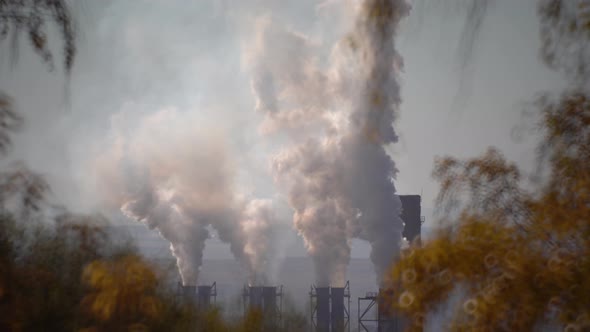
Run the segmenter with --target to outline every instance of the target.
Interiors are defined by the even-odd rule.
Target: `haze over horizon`
[[[22,48],[18,62],[11,68],[9,54],[0,54],[0,89],[13,97],[25,118],[25,128],[15,139],[12,160],[22,160],[30,167],[46,176],[52,189],[53,199],[78,212],[104,211],[96,190],[99,180],[91,167],[96,154],[120,134],[132,132],[136,123],[163,113],[178,116],[169,130],[177,132],[186,116],[196,124],[194,128],[205,136],[213,126],[237,157],[229,163],[235,166],[236,185],[244,196],[278,198],[268,167],[267,151],[276,150],[281,140],[260,143],[257,138],[261,117],[254,112],[255,101],[243,52],[253,33],[251,23],[254,17],[269,15],[293,29],[309,35],[317,44],[339,37],[346,24],[317,10],[315,1],[293,1],[282,7],[270,1],[236,2],[205,0],[187,5],[183,1],[105,2],[82,1],[73,5],[79,26],[79,55],[71,77],[65,80],[59,72],[49,73],[26,46]],[[395,126],[400,142],[387,148],[399,170],[395,183],[400,194],[422,194],[426,231],[435,227],[431,209],[438,185],[430,178],[434,157],[448,154],[459,157],[474,156],[490,145],[498,147],[506,156],[527,168],[532,164],[534,138],[515,143],[512,127],[521,120],[521,112],[539,91],[554,89],[562,85],[561,78],[544,67],[538,59],[539,39],[534,0],[518,1],[498,0],[484,23],[471,61],[466,70],[461,70],[457,60],[457,38],[463,26],[462,19],[446,20],[461,15],[435,6],[416,12],[424,2],[414,1],[415,9],[402,23],[397,46],[405,61],[401,77],[401,110]],[[279,255],[293,258],[306,255],[301,239],[293,230],[288,206],[280,206],[283,244]],[[228,244],[210,238],[205,245],[204,260],[233,258]],[[351,258],[369,258],[370,245],[363,240],[353,240]],[[112,212],[115,221],[130,223],[119,211]]]

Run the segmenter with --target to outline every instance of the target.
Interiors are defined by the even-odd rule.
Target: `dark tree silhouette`
[[[56,25],[60,32],[60,36],[63,41],[63,55],[64,71],[69,74],[72,68],[76,52],[75,38],[76,36],[72,16],[65,0],[0,0],[0,46],[5,39],[10,39],[10,46],[13,62],[18,58],[19,40],[22,34],[26,34],[33,49],[41,58],[43,62],[48,65],[50,71],[55,68],[53,55],[48,44],[47,30],[50,24]],[[24,165],[20,164],[8,171],[0,173],[0,205],[4,205],[6,200],[15,196],[21,200],[25,209],[37,209],[48,187],[42,177],[30,171]],[[0,154],[6,154],[11,144],[11,135],[21,127],[23,119],[15,109],[12,99],[0,91]]]
[[[394,305],[409,317],[409,331],[421,331],[430,315],[443,309],[448,311],[445,329],[455,331],[533,331],[544,327],[569,331],[590,331],[590,303],[585,295],[590,289],[589,233],[590,133],[590,69],[590,1],[537,0],[542,44],[540,51],[541,58],[547,66],[562,73],[571,85],[557,99],[546,93],[538,99],[540,119],[538,129],[542,135],[538,150],[538,165],[544,180],[536,183],[525,183],[517,166],[492,149],[480,157],[463,161],[449,157],[437,160],[433,175],[442,184],[437,202],[444,213],[445,227],[422,245],[408,248],[392,269],[390,277],[398,292],[391,300]],[[477,6],[489,6],[494,0],[467,0]],[[480,29],[480,23],[470,28]]]
[[[44,63],[48,64],[52,70],[54,66],[53,56],[49,48],[47,40],[47,33],[48,23],[53,23],[59,28],[63,43],[64,69],[68,74],[71,70],[73,65],[76,52],[75,38],[76,36],[72,17],[65,0],[0,0],[0,41],[11,37],[12,52],[18,52],[18,43],[21,33],[27,34],[30,43],[33,48],[39,55]]]

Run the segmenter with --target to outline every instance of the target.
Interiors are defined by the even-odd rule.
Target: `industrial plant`
[[[309,315],[308,320],[311,332],[348,332],[352,329],[362,332],[394,332],[403,331],[404,319],[391,307],[391,302],[395,295],[394,291],[389,289],[367,290],[364,296],[353,299],[350,291],[351,283],[347,280],[344,285],[326,286],[311,285],[309,293]],[[283,301],[284,291],[283,286],[265,285],[244,285],[241,294],[242,313],[245,314],[251,310],[257,310],[263,313],[265,328],[270,329],[280,329],[283,325]],[[401,218],[403,222],[403,237],[415,246],[421,234],[421,228],[424,218],[421,214],[421,197],[417,195],[399,195],[402,205]],[[179,281],[178,286],[178,296],[180,300],[193,302],[201,310],[206,310],[216,303],[217,293],[217,286],[215,282],[210,285],[183,285]],[[356,322],[351,315],[351,304],[353,301],[357,303]]]

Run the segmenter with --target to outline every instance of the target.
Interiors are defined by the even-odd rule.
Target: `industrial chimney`
[[[337,332],[350,331],[350,317],[349,313],[350,303],[350,293],[349,282],[347,281],[344,287],[318,287],[312,286],[310,293],[311,303],[311,319],[312,327],[315,332]]]
[[[211,302],[215,303],[217,294],[216,289],[216,281],[211,285],[202,285],[197,287],[197,303],[200,309],[207,309],[211,306]]]
[[[190,285],[184,285],[179,282],[177,289],[177,296],[182,302],[192,304],[198,306],[199,309],[204,310],[209,309],[211,302],[215,303],[217,294],[216,289],[216,285],[215,281],[212,285],[202,285],[198,286]]]
[[[185,302],[186,303],[195,303],[197,294],[196,290],[196,286],[192,285],[184,285],[180,282],[178,282],[177,291],[177,297],[179,297],[181,301]]]
[[[258,310],[262,312],[264,317],[264,323],[265,329],[272,330],[280,326],[282,319],[282,306],[283,286],[244,286],[243,296],[244,312],[245,313],[249,310]]]

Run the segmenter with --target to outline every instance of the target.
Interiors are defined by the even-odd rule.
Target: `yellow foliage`
[[[442,305],[451,305],[451,296],[459,302],[449,329],[456,331],[473,330],[513,331],[534,330],[540,324],[552,323],[561,325],[567,330],[590,329],[590,261],[590,102],[582,93],[570,93],[557,103],[544,102],[542,129],[544,134],[540,150],[540,161],[547,166],[546,181],[530,192],[524,189],[518,168],[504,159],[498,151],[491,149],[481,157],[463,162],[449,157],[438,162],[433,175],[443,184],[437,202],[449,212],[458,206],[457,201],[465,202],[453,222],[421,247],[412,247],[406,250],[391,271],[389,279],[398,289],[397,296],[389,300],[410,318],[410,331],[422,327],[425,317]]]
[[[106,323],[113,321],[130,323],[129,329],[135,331],[143,331],[145,326],[137,322],[148,320],[158,320],[161,304],[155,294],[157,283],[157,278],[151,267],[139,257],[134,255],[129,255],[113,261],[95,261],[91,263],[83,270],[82,281],[91,288],[92,292],[83,299],[83,306],[96,318],[101,322]]]

